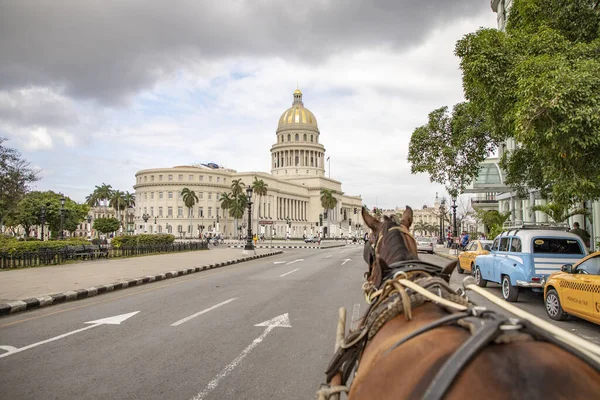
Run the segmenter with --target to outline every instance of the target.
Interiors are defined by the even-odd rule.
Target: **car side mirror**
[[[571,274],[572,272],[572,268],[573,268],[572,264],[565,264],[561,267],[561,271],[567,273]]]

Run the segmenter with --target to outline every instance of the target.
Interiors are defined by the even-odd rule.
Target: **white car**
[[[424,251],[430,253],[428,254],[433,254],[434,250],[434,244],[433,239],[429,238],[417,238],[417,250],[420,251]]]

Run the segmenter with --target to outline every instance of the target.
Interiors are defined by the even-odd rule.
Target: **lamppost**
[[[251,207],[253,203],[252,202],[252,187],[248,186],[250,187],[247,187],[246,191],[248,202],[247,201],[248,207],[248,217],[247,238],[247,242],[245,246],[245,250],[254,250],[253,240],[252,235],[252,219]]]
[[[443,243],[444,238],[443,240],[444,235],[443,230],[444,223],[445,205],[446,201],[445,198],[442,198],[439,209],[440,211],[440,241]]]
[[[87,216],[88,228],[88,235],[91,240],[91,226],[92,216],[90,215]]]
[[[144,232],[146,235],[147,231],[147,222],[150,217],[150,215],[146,213],[145,212],[142,216],[142,220],[143,219],[145,224],[144,225]]]
[[[44,232],[44,228],[46,216],[46,207],[44,206],[42,206],[41,211],[41,238],[43,242],[45,239]]]
[[[458,234],[457,232],[456,217],[456,210],[458,206],[456,204],[456,198],[454,197],[452,198],[453,204],[451,207],[453,210],[453,235],[455,238]]]
[[[289,236],[290,234],[291,226],[291,222],[290,218],[286,216],[285,221],[286,221],[287,229],[288,227],[287,232]]]
[[[154,224],[153,233],[156,234],[158,233],[157,228],[157,218],[155,215],[154,220]]]
[[[63,194],[61,192],[61,197],[60,201],[61,205],[60,216],[61,214],[60,225],[60,240],[63,240],[64,236],[63,228],[64,222],[64,217],[65,211],[64,207],[65,203],[65,198]]]

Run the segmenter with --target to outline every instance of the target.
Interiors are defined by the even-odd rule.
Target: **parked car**
[[[579,236],[569,232],[553,229],[535,229],[529,228],[508,230],[495,238],[489,254],[475,257],[475,279],[478,286],[485,287],[489,281],[501,284],[502,288],[502,295],[505,300],[513,302],[517,300],[521,288],[526,288],[541,292],[549,275],[554,272],[559,271],[563,264],[577,261],[587,254],[587,249]]]
[[[417,250],[420,251],[424,251],[430,253],[428,254],[433,254],[434,250],[434,244],[431,238],[418,238],[416,239],[417,243]]]
[[[564,320],[570,314],[600,325],[600,251],[587,256],[574,264],[566,264],[561,267],[561,271],[552,273],[549,277],[544,288],[544,295],[546,310],[549,317],[555,320]]]
[[[307,243],[317,243],[318,241],[318,237],[311,235],[307,236],[306,236],[304,240],[306,244]]]
[[[480,255],[484,255],[489,253],[493,240],[475,240],[468,244],[465,250],[458,255],[459,262],[457,266],[457,272],[461,274],[467,272],[472,273],[474,268],[475,262],[475,258]]]

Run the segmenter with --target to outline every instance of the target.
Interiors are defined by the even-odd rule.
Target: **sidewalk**
[[[179,276],[267,256],[283,253],[279,251],[256,250],[256,255],[244,256],[241,250],[224,248],[120,259],[98,260],[65,265],[41,267],[4,271],[0,272],[0,315],[51,305],[61,302],[80,299],[115,290]]]
[[[458,258],[457,255],[461,253],[461,251],[453,250],[445,246],[443,247],[436,247],[434,250],[434,254],[439,256],[450,260],[454,260]]]

